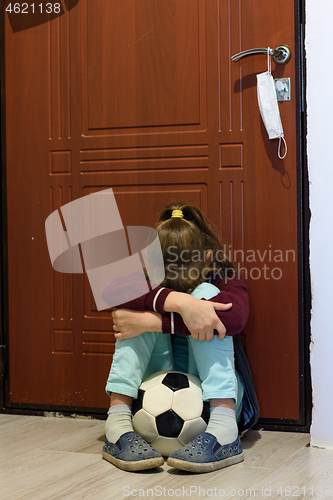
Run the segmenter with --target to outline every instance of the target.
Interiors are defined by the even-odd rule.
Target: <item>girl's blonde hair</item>
[[[161,285],[181,292],[190,292],[210,276],[226,277],[230,272],[234,272],[234,265],[226,256],[216,230],[201,211],[192,204],[185,202],[173,202],[163,209],[155,228],[158,233],[164,259],[165,277]],[[174,210],[181,211],[183,216],[172,217]],[[210,257],[207,252],[211,252]]]

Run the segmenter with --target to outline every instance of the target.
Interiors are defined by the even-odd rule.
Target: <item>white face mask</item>
[[[257,75],[257,88],[258,102],[261,116],[270,139],[279,139],[278,156],[280,159],[284,159],[287,153],[287,145],[285,139],[281,120],[279,110],[275,87],[274,81],[271,73],[270,56],[268,47],[268,71]],[[281,141],[283,141],[285,146],[285,151],[283,156],[281,156]]]

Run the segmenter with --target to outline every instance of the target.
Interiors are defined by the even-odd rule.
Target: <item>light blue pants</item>
[[[114,392],[136,398],[142,381],[150,375],[161,370],[176,370],[195,375],[200,378],[203,392],[203,399],[208,400],[214,398],[233,398],[236,402],[236,416],[240,413],[243,394],[243,387],[235,371],[234,362],[233,340],[229,335],[219,340],[215,335],[213,341],[203,341],[195,340],[190,336],[173,335],[173,343],[170,336],[159,332],[147,332],[139,336],[129,339],[117,340],[114,356],[106,387],[106,391],[109,395]],[[199,299],[204,298],[208,299],[220,292],[213,284],[203,283],[192,292],[193,296]]]

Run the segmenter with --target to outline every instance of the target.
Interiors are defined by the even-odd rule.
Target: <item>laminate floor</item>
[[[90,419],[0,415],[0,500],[47,500],[51,499],[72,500],[97,500],[155,498],[169,499],[186,498],[196,499],[211,498],[219,499],[223,498],[243,500],[249,498],[278,500],[291,499],[333,499],[333,450],[309,447],[310,435],[306,434],[259,431],[249,431],[242,440],[245,457],[244,462],[215,472],[203,474],[192,474],[176,470],[166,465],[156,469],[132,473],[121,471],[100,457],[104,436],[104,421]]]

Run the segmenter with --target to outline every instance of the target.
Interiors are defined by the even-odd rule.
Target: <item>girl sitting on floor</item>
[[[242,409],[243,385],[237,375],[234,364],[233,335],[239,334],[244,328],[248,315],[248,295],[243,280],[235,275],[234,267],[223,252],[221,243],[212,226],[200,210],[188,203],[174,203],[164,209],[155,227],[161,244],[165,268],[165,277],[161,286],[113,311],[116,347],[106,389],[112,400],[106,425],[106,433],[103,457],[123,470],[139,470],[155,467],[164,463],[163,457],[133,431],[131,407],[133,398],[137,397],[139,387],[146,377],[159,370],[175,370],[189,373],[200,377],[204,399],[210,402],[211,414],[206,432],[184,447],[172,453],[167,462],[170,466],[194,472],[207,472],[243,461],[243,453],[238,434],[238,424]],[[112,280],[103,290],[102,299],[111,305],[110,296],[114,294],[114,284]]]

